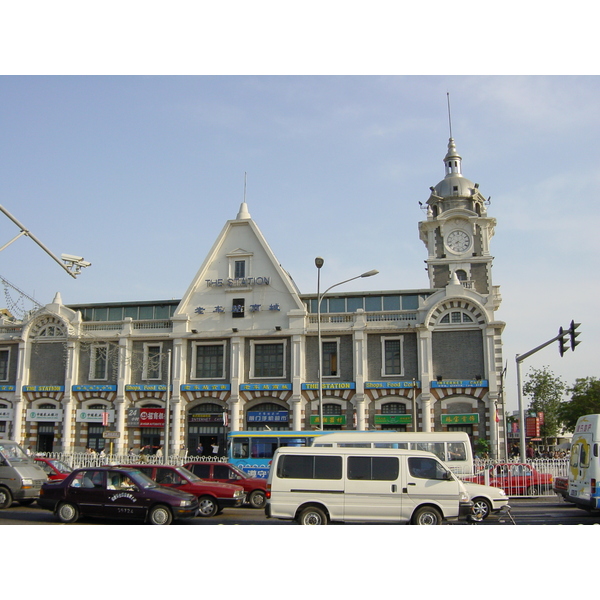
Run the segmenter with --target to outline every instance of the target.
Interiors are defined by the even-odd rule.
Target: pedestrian
[[[159,446],[159,447],[155,454],[157,458],[161,458],[163,457],[163,453],[162,446]]]
[[[212,454],[214,455],[218,455],[219,451],[219,446],[218,441],[214,440],[212,444]]]
[[[197,450],[196,452],[197,456],[202,456],[203,452],[203,446],[201,442],[199,442],[197,446]]]
[[[143,463],[147,461],[147,456],[150,452],[150,449],[148,445],[146,445],[141,448],[140,453],[140,462],[144,462]]]

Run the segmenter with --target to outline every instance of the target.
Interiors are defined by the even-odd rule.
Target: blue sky
[[[573,319],[581,324],[581,346],[560,359],[556,343],[527,360],[523,368],[547,366],[570,384],[578,377],[597,376],[600,329],[596,300],[599,295],[597,260],[600,243],[595,227],[600,211],[595,195],[599,182],[597,141],[600,136],[600,78],[591,76],[68,76],[7,76],[0,78],[0,167],[3,205],[57,255],[68,253],[82,256],[93,264],[74,281],[31,240],[22,237],[0,253],[0,275],[43,304],[48,303],[59,290],[65,303],[170,299],[182,296],[227,219],[234,218],[243,199],[246,172],[248,208],[276,255],[303,293],[316,291],[315,256],[325,257],[322,279],[324,287],[376,267],[380,275],[344,286],[347,291],[427,288],[426,249],[418,235],[418,222],[426,217],[419,206],[444,174],[443,162],[449,137],[446,93],[450,92],[453,136],[463,160],[463,172],[492,200],[487,212],[498,220],[491,247],[494,260],[493,284],[501,286],[503,302],[496,316],[505,323],[504,352],[509,378],[507,393],[509,406],[516,409],[515,356],[542,344]],[[0,214],[0,241],[3,245],[19,232],[15,225]]]

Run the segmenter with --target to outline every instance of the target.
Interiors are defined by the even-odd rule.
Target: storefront
[[[224,407],[214,403],[203,403],[197,405],[189,410],[187,419],[188,423],[188,434],[187,438],[188,450],[188,455],[201,456],[208,456],[212,455],[221,456],[225,450],[226,440],[226,435],[224,419]]]

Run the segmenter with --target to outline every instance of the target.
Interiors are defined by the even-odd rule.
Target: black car
[[[88,516],[123,519],[138,519],[155,525],[166,525],[177,519],[188,519],[196,516],[198,512],[198,501],[195,496],[181,491],[160,486],[136,469],[109,467],[91,467],[74,470],[65,480],[48,482],[42,485],[38,505],[53,512],[62,523],[74,523],[82,516]]]

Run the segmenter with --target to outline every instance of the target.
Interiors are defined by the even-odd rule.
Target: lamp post
[[[315,265],[318,270],[317,293],[317,322],[318,344],[318,388],[319,410],[319,429],[324,430],[323,411],[323,399],[322,392],[323,388],[322,377],[322,358],[323,360],[321,333],[321,303],[326,294],[333,288],[359,278],[364,278],[374,276],[380,272],[377,270],[372,270],[335,284],[326,289],[321,295],[320,290],[320,272],[325,260],[321,256],[315,259]]]

